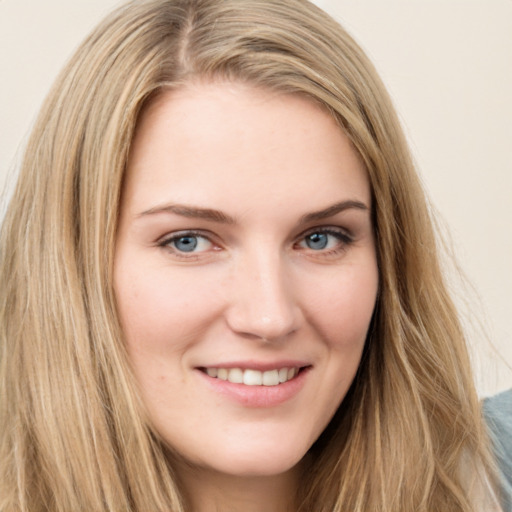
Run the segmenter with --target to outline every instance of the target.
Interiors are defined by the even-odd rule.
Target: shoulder
[[[488,426],[497,460],[501,473],[503,483],[504,499],[504,511],[512,511],[512,389],[491,397],[487,398],[483,401],[483,413]]]

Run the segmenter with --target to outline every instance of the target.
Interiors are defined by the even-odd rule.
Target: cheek
[[[312,307],[311,317],[319,330],[332,349],[349,352],[354,349],[358,354],[364,345],[375,305],[377,295],[379,278],[377,269],[375,264],[362,266],[356,266],[346,269],[341,275],[337,275],[323,282],[323,286],[316,286],[314,299],[311,301]]]
[[[207,282],[200,276],[191,272],[174,272],[165,267],[139,267],[133,263],[124,265],[120,262],[116,268],[115,289],[119,315],[127,346],[131,350],[149,350],[163,352],[175,352],[188,345],[205,327],[214,315],[214,311],[218,308],[216,296],[210,290]],[[138,272],[137,268],[145,268]]]

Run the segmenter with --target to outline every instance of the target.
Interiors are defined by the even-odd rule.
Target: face
[[[321,433],[344,398],[358,367],[377,294],[378,275],[371,219],[371,193],[366,172],[351,144],[332,118],[317,105],[297,95],[280,94],[231,83],[209,83],[164,93],[146,109],[139,123],[129,161],[122,202],[115,260],[114,286],[127,350],[152,424],[162,438],[193,466],[227,475],[278,475],[293,469]]]

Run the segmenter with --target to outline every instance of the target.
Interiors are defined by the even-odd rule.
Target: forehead
[[[369,205],[370,195],[367,174],[357,153],[332,116],[316,103],[300,95],[263,90],[237,83],[201,83],[185,88],[162,93],[142,113],[135,135],[128,165],[125,193],[140,208],[169,199],[199,203],[218,202],[229,204],[231,199],[244,198],[276,205],[295,200],[321,203],[340,200],[340,195],[357,195]]]

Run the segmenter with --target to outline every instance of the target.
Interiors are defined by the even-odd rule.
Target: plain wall
[[[512,386],[512,270],[512,0],[317,0],[317,4],[327,10],[343,24],[369,54],[389,89],[400,115],[426,188],[442,222],[448,226],[459,263],[475,290],[461,284],[452,269],[453,287],[462,309],[475,356],[478,389],[483,396]],[[13,182],[22,147],[39,107],[55,76],[74,49],[93,26],[119,2],[110,0],[0,0],[0,185]]]

